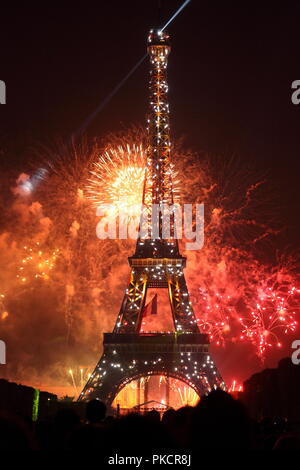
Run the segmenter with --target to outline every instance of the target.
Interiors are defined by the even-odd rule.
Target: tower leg
[[[200,397],[217,387],[223,388],[225,384],[208,352],[208,336],[201,334],[189,334],[159,333],[143,335],[110,334],[104,333],[104,351],[100,360],[79,397],[79,401],[97,398],[104,401],[110,406],[114,399],[127,383],[135,379],[137,384],[136,397],[140,404],[143,396],[145,404],[149,401],[149,381],[153,375],[157,376],[162,375],[167,377],[167,388],[163,388],[162,391],[168,403],[170,396],[170,377],[183,381],[188,386],[192,387]],[[141,382],[137,382],[144,377],[144,395],[141,389]]]
[[[176,332],[189,332],[198,333],[199,331],[196,319],[189,297],[189,295],[184,275],[182,270],[168,276],[168,284],[169,296],[172,309],[173,319]]]

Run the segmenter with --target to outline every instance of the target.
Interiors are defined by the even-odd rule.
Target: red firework
[[[258,355],[262,357],[265,355],[266,349],[275,345],[280,348],[282,344],[279,338],[279,332],[286,334],[295,331],[298,323],[296,319],[296,315],[299,310],[299,299],[300,289],[297,289],[296,286],[290,286],[286,289],[280,288],[276,292],[272,287],[268,287],[264,290],[260,289],[258,293],[258,299],[255,299],[256,303],[249,316],[240,318],[240,322],[242,326],[241,340],[249,339],[256,347]]]

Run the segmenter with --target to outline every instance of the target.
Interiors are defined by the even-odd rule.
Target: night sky
[[[231,155],[237,156],[243,164],[253,166],[257,171],[267,175],[276,191],[287,243],[296,249],[300,233],[299,212],[299,135],[300,107],[291,103],[291,83],[300,78],[299,61],[299,37],[300,3],[295,1],[279,2],[244,1],[240,3],[227,1],[221,5],[193,0],[168,28],[172,42],[168,73],[172,133],[175,139],[184,136],[187,147],[225,158]],[[25,3],[21,8],[1,4],[0,35],[0,79],[7,83],[7,105],[0,105],[0,147],[9,149],[10,160],[0,162],[5,168],[26,171],[32,162],[31,148],[39,143],[48,144],[57,137],[68,139],[83,123],[145,53],[147,31],[158,24],[158,2],[154,0],[98,2],[96,7],[89,2],[79,4],[60,2],[60,6]],[[148,65],[146,60],[97,116],[87,130],[89,137],[102,136],[133,124],[143,124],[147,108]],[[183,1],[165,0],[162,4],[160,26],[181,5]]]

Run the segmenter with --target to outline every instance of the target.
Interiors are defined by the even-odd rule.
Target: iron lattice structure
[[[138,238],[135,253],[129,260],[131,270],[130,279],[113,332],[104,334],[104,348],[102,356],[80,395],[79,400],[98,398],[110,405],[121,389],[132,380],[151,375],[162,375],[178,379],[190,386],[200,396],[217,387],[224,387],[225,385],[209,353],[209,340],[207,335],[200,332],[189,296],[183,270],[186,264],[186,259],[180,255],[171,213],[171,229],[168,237],[162,237],[162,221],[160,212],[157,223],[159,236],[155,238],[151,236]],[[172,184],[172,165],[170,156],[171,144],[170,140],[167,74],[167,63],[170,50],[169,35],[165,32],[151,30],[148,39],[148,51],[150,59],[150,80],[149,85],[150,95],[147,122],[148,139],[147,162],[143,196],[143,206],[148,222],[151,218],[154,203],[162,207],[166,204],[171,205],[175,202]],[[141,333],[142,316],[148,288],[166,288],[168,291],[175,333]]]

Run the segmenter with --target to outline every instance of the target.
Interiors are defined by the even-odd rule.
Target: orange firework
[[[23,248],[24,252],[18,271],[17,278],[20,282],[24,284],[33,279],[42,279],[47,280],[49,279],[50,271],[54,268],[56,260],[59,254],[59,249],[54,249],[51,253],[45,254],[42,250],[39,242],[35,242],[32,246],[25,245]]]
[[[91,200],[96,207],[109,204],[112,205],[112,213],[119,212],[125,213],[130,216],[135,216],[139,214],[142,201],[143,186],[145,171],[146,156],[142,145],[127,145],[129,144],[107,149],[92,166],[91,175],[86,186],[87,197]]]
[[[69,368],[67,372],[68,382],[71,382],[74,391],[76,396],[78,395],[78,389],[82,389],[82,388],[89,378],[91,374],[89,368],[85,367],[81,367],[75,366],[75,368]]]
[[[103,205],[111,205],[109,212],[112,215],[121,214],[130,217],[138,217],[141,212],[142,199],[147,157],[142,144],[139,145],[122,143],[121,145],[109,147],[98,159],[92,166],[86,187],[86,197],[92,201],[95,207]],[[170,169],[175,200],[177,200],[178,186],[179,183],[173,163]]]

